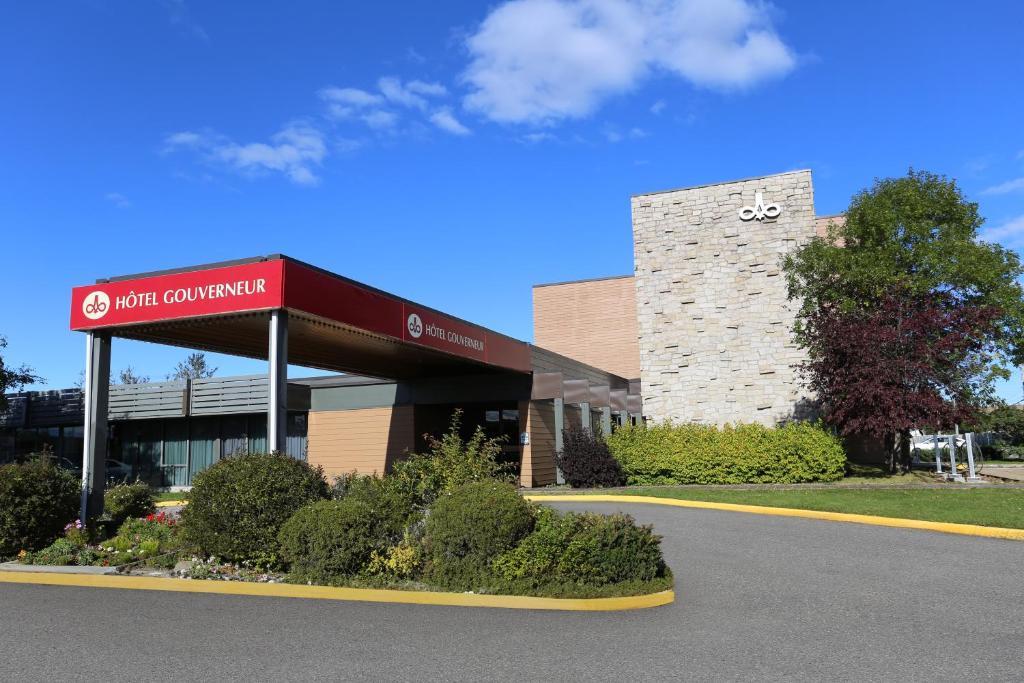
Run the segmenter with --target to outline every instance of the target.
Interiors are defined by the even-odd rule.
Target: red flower
[[[148,514],[145,519],[150,522],[154,521],[155,516],[152,514]]]

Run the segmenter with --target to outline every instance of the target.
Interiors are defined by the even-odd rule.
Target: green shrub
[[[820,426],[804,422],[794,422],[773,429],[755,423],[720,428],[696,424],[676,425],[669,423],[650,426],[629,426],[618,429],[607,440],[612,453],[622,465],[628,484],[702,484],[791,483],[838,480],[844,476],[846,458],[840,439]]]
[[[623,514],[603,515],[588,513],[561,513],[543,506],[538,512],[535,530],[515,547],[496,558],[493,564],[495,574],[510,584],[530,588],[551,584],[571,584],[595,586],[627,582],[647,582],[665,576],[666,570],[660,548],[660,537],[653,534],[651,526],[637,526],[631,517]]]
[[[374,551],[384,551],[388,545],[387,534],[374,514],[374,510],[367,501],[358,497],[350,497],[339,500],[316,501],[298,510],[282,527],[278,535],[282,558],[290,564],[292,574],[297,578],[327,583],[336,578],[359,574],[369,561]]]
[[[276,454],[244,454],[223,459],[195,476],[188,506],[182,512],[185,538],[204,553],[232,561],[271,564],[276,561],[278,552],[278,533],[282,525],[300,508],[309,503],[328,498],[329,490],[321,468],[312,468],[308,464],[285,455]]]
[[[512,548],[533,529],[534,519],[531,507],[510,484],[493,481],[481,481],[466,484],[439,498],[427,516],[425,541],[428,563],[427,575],[429,580],[439,585],[464,590],[476,588],[486,584],[490,576],[489,565],[494,558]]]
[[[414,492],[420,504],[428,506],[442,494],[447,493],[464,484],[475,481],[510,480],[514,477],[508,465],[501,464],[498,459],[502,451],[502,439],[487,438],[482,428],[478,426],[469,440],[464,440],[461,435],[461,410],[455,410],[447,432],[439,438],[426,434],[428,453],[411,455],[393,464],[391,476],[398,484]]]
[[[621,466],[610,453],[607,443],[601,438],[587,430],[574,429],[563,431],[563,449],[556,454],[558,465],[569,485],[574,488],[607,487],[621,486],[626,482]]]
[[[0,466],[0,558],[13,556],[23,549],[29,551],[45,548],[63,534],[65,525],[76,518],[80,502],[80,481],[68,472],[56,466],[48,459],[38,459],[20,464],[11,464]]]
[[[128,518],[140,518],[154,513],[156,509],[154,496],[152,490],[148,484],[141,481],[131,483],[117,484],[107,489],[104,494],[104,513],[118,526]]]

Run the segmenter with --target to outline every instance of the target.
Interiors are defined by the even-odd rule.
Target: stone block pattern
[[[811,173],[806,170],[752,179],[632,197],[636,287],[644,413],[652,419],[717,424],[748,422],[771,424],[790,418],[806,416],[810,404],[800,387],[796,368],[806,357],[793,341],[791,332],[797,305],[788,301],[781,256],[816,235]],[[757,191],[763,192],[764,202],[780,204],[781,214],[775,219],[741,221],[739,208],[754,205]]]

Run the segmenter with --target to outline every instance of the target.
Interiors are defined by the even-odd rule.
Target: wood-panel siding
[[[362,474],[383,474],[390,463],[399,458],[414,447],[414,433],[413,410],[411,406],[397,406],[335,411],[314,411],[309,413],[308,432],[308,461],[313,466],[322,465],[330,482],[337,475],[355,472]]]
[[[534,340],[537,345],[627,379],[639,378],[640,374],[640,359],[635,284],[632,275],[604,279],[535,286],[533,292]]]
[[[527,408],[525,401],[519,409],[527,415],[526,431],[530,434],[530,443],[523,448],[521,482],[524,487],[534,487],[554,484],[556,480],[555,449],[555,425],[553,401],[548,400],[530,401]]]

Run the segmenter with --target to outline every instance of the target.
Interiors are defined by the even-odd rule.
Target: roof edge
[[[703,183],[691,186],[678,187],[655,191],[632,194],[630,199],[655,195],[722,185],[731,184],[775,177],[799,173],[811,173],[813,169],[803,168],[770,174],[760,175],[709,183]]]
[[[531,286],[534,289],[538,288],[583,283],[604,281],[609,280],[630,278],[634,278],[635,274],[624,274],[620,275],[615,275],[591,278],[585,278],[574,280],[561,281],[535,284]]]

